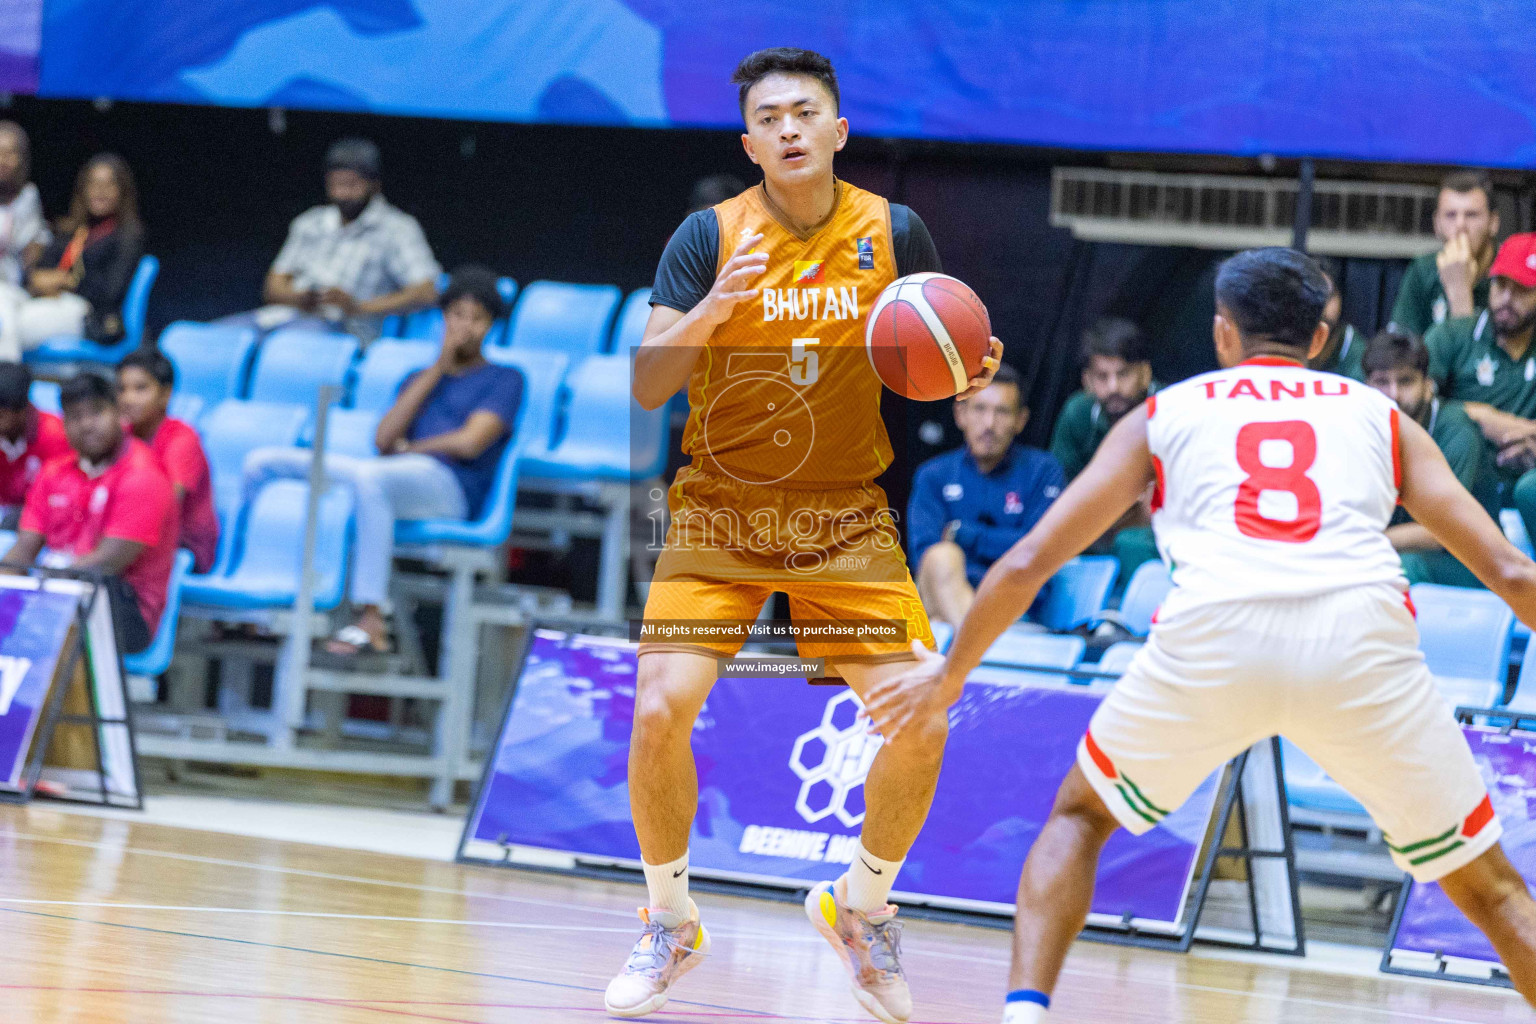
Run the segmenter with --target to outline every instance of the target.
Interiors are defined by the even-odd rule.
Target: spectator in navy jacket
[[[996,559],[1034,526],[1066,484],[1062,467],[1049,452],[1014,443],[1030,417],[1017,372],[1006,364],[1000,367],[990,386],[967,401],[955,404],[954,417],[965,438],[965,446],[926,461],[915,474],[908,510],[908,550],[916,570],[918,589],[930,617],[958,626],[971,606],[977,584]]]

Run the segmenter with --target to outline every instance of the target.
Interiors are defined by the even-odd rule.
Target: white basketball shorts
[[[1079,767],[1120,824],[1135,834],[1145,833],[1180,805],[1211,772],[1258,741],[1280,733],[1305,752],[1365,807],[1385,835],[1395,862],[1419,881],[1433,881],[1470,862],[1494,844],[1502,832],[1474,759],[1448,704],[1438,694],[1417,645],[1417,629],[1402,591],[1382,584],[1305,598],[1207,604],[1182,608],[1171,599],[1145,645],[1097,711],[1077,751]]]

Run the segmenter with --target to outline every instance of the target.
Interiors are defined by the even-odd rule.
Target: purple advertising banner
[[[1500,843],[1528,885],[1536,880],[1536,733],[1516,731],[1506,734],[1473,726],[1462,727],[1505,831]],[[1391,949],[1498,963],[1499,958],[1488,941],[1451,902],[1438,884],[1411,884]]]
[[[701,793],[690,846],[694,871],[792,883],[835,878],[852,858],[864,811],[863,779],[882,740],[856,718],[861,707],[848,689],[810,686],[800,679],[723,679],[715,685],[692,736]],[[603,858],[639,860],[627,792],[627,757],[633,710],[636,655],[633,646],[618,641],[539,630],[535,635],[465,839],[544,848]],[[1029,688],[972,680],[952,712],[949,746],[931,814],[904,867],[896,889],[926,897],[1012,906],[1023,858],[1047,817],[1060,781],[1073,763],[1076,745],[1102,696],[1084,689]],[[1143,838],[1118,831],[1103,856],[1093,910],[1097,914],[1178,923],[1197,854],[1215,805],[1215,775],[1182,808]]]
[[[26,758],[49,691],[58,658],[79,603],[76,595],[7,587],[0,589],[0,774],[0,786],[19,789]]]

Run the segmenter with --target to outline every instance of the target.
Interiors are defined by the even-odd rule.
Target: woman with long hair
[[[0,359],[18,360],[23,352],[56,335],[82,336],[106,345],[123,336],[121,305],[143,252],[143,232],[138,212],[136,185],[127,164],[117,154],[103,153],[88,159],[78,175],[68,215],[58,222],[56,235],[27,274],[25,289],[0,285]]]

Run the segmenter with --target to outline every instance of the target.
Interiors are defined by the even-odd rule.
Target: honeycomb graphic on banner
[[[815,824],[833,814],[846,827],[857,827],[864,819],[863,785],[870,766],[883,741],[882,737],[867,733],[867,724],[858,720],[862,706],[853,692],[845,691],[827,701],[820,725],[796,738],[790,760],[790,767],[802,782],[796,802],[796,810],[805,821]]]

